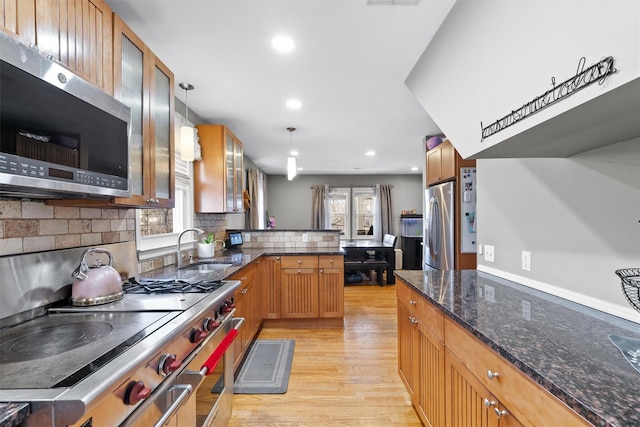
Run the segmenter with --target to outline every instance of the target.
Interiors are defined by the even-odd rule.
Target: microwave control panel
[[[7,174],[19,177],[38,179],[52,180],[89,186],[94,187],[114,189],[128,191],[128,185],[127,179],[119,177],[58,165],[5,153],[0,153],[0,183],[7,184],[14,184],[23,185],[23,183],[18,182]],[[29,180],[29,184],[33,185],[33,181]]]

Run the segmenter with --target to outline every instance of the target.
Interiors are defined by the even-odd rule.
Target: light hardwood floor
[[[344,328],[324,329],[290,329],[270,328],[260,331],[258,339],[296,339],[288,390],[286,394],[262,395],[233,395],[233,414],[228,427],[251,426],[394,426],[418,427],[422,425],[411,404],[407,393],[398,375],[397,354],[397,323],[395,286],[350,285],[345,288],[345,315]]]

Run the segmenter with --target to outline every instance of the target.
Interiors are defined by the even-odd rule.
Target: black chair
[[[383,272],[386,271],[388,276],[390,274],[391,260],[387,257],[396,255],[394,251],[369,251],[367,257],[365,257],[364,264],[366,274],[370,277],[371,271],[376,270],[376,278],[377,282],[380,286],[384,286],[383,279]],[[397,236],[389,234],[385,234],[383,238],[383,244],[392,248],[394,248],[397,240]]]
[[[344,265],[345,279],[345,283],[354,283],[362,281],[361,277],[357,280],[354,279],[353,272],[365,272],[364,265],[365,256],[364,252],[350,248],[345,248]]]

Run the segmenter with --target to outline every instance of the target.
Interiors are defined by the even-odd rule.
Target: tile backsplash
[[[70,248],[77,247],[131,241],[135,241],[135,209],[109,209],[51,206],[47,205],[43,202],[11,200],[0,200],[0,255],[9,255]]]

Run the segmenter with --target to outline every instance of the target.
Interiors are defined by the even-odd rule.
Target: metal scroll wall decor
[[[555,77],[550,78],[553,88],[517,109],[492,123],[485,128],[480,121],[482,132],[482,140],[496,133],[501,131],[527,117],[549,106],[594,83],[603,84],[607,77],[617,71],[614,67],[614,58],[610,56],[584,70],[585,56],[579,60],[576,75],[556,86]]]

